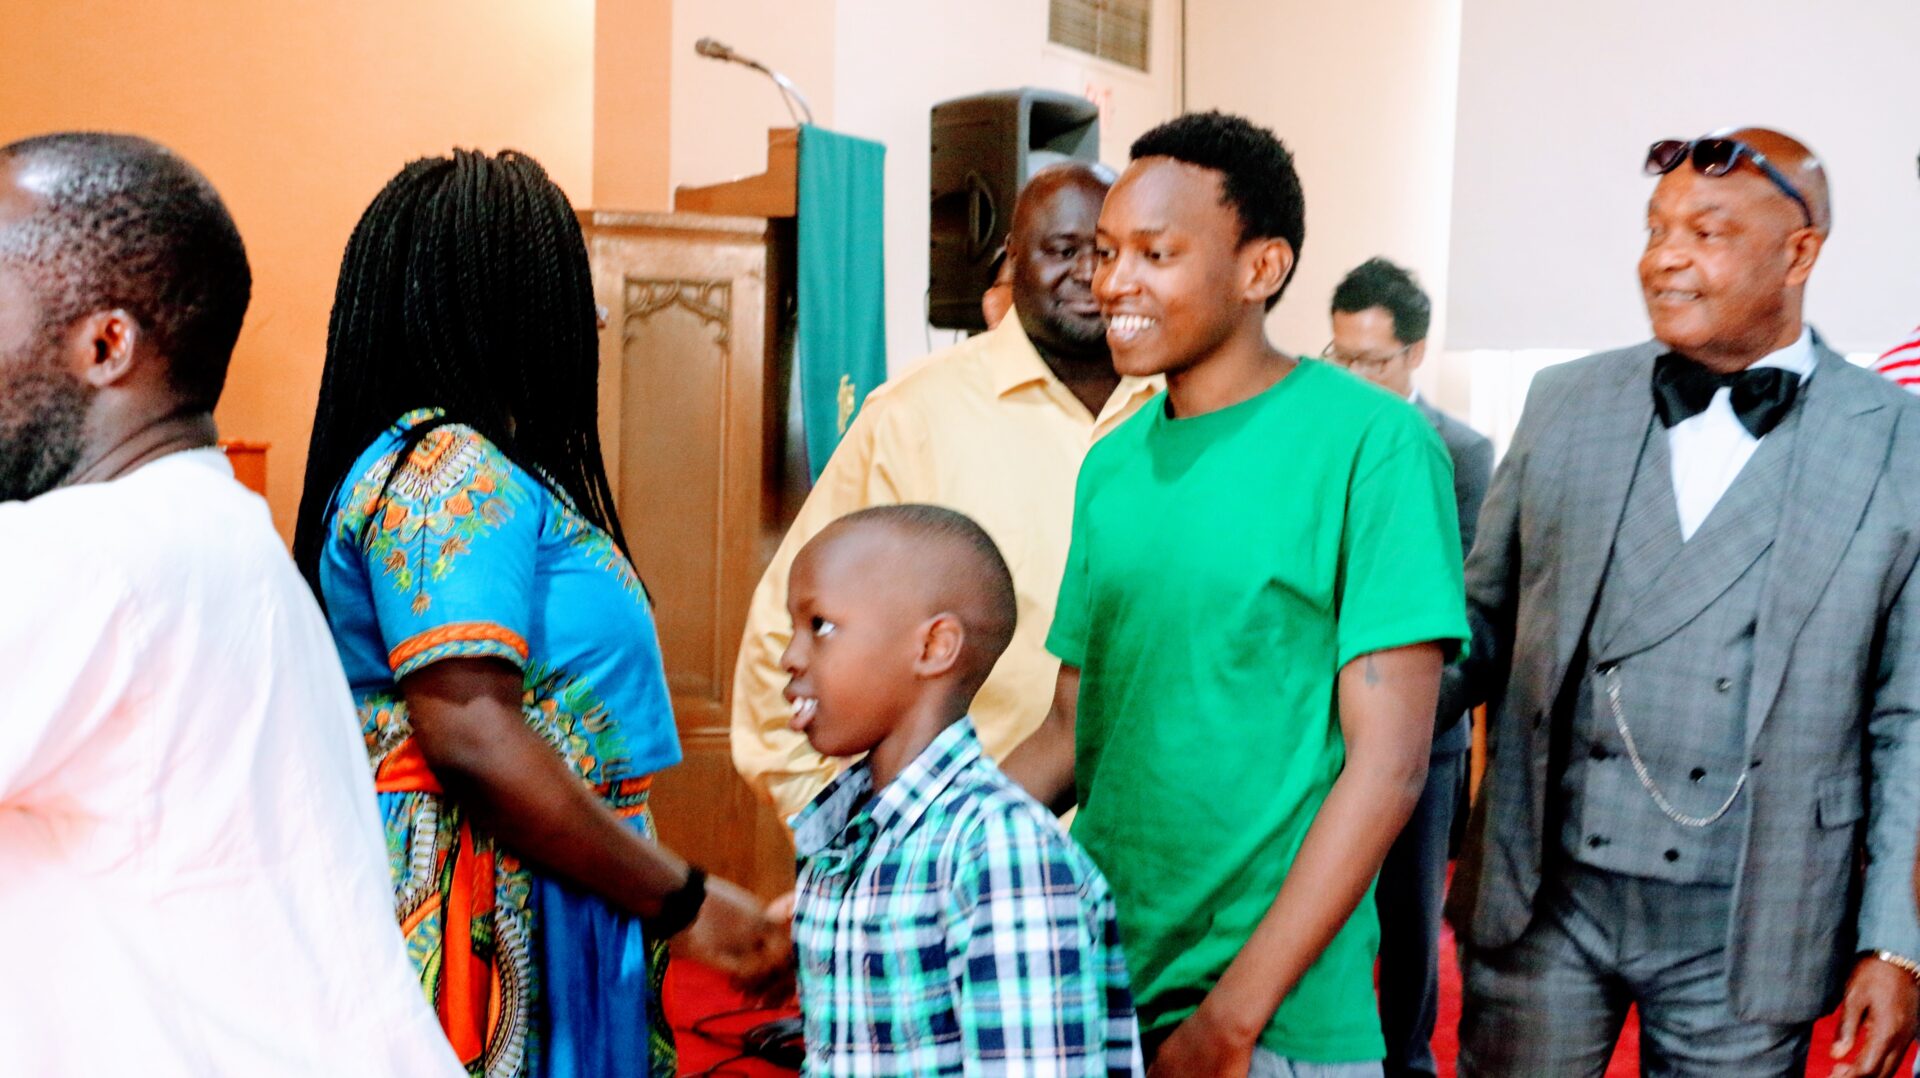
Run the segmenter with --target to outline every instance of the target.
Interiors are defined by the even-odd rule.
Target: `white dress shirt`
[[[367,759],[337,652],[317,606],[274,531],[264,502],[238,485],[218,449],[167,455],[115,481],[59,489],[26,502],[0,503],[0,927],[0,1075],[454,1076],[463,1074],[419,986],[396,925],[384,841]]]
[[[1692,538],[1755,452],[1760,442],[1742,425],[1730,402],[1731,388],[1719,388],[1705,410],[1667,429],[1673,487],[1683,540]],[[1805,328],[1793,343],[1757,361],[1753,367],[1777,367],[1800,374],[1803,388],[1816,367],[1810,332]]]

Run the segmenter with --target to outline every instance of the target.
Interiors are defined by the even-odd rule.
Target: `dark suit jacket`
[[[1491,476],[1493,461],[1493,445],[1491,440],[1430,404],[1422,397],[1416,397],[1413,403],[1440,436],[1451,458],[1463,556],[1472,548],[1479,514]],[[1470,745],[1471,731],[1464,719],[1467,708],[1443,690],[1437,715],[1433,755],[1440,756],[1466,752]]]
[[[1920,930],[1911,885],[1920,808],[1920,583],[1912,582],[1920,533],[1920,400],[1816,343],[1817,365],[1801,396],[1793,462],[1763,583],[1746,717],[1750,764],[1728,942],[1730,995],[1736,1014],[1753,1021],[1811,1021],[1834,1005],[1857,949],[1920,955]],[[1547,369],[1534,380],[1518,429],[1489,490],[1465,576],[1474,637],[1463,675],[1466,699],[1492,692],[1488,764],[1448,903],[1448,917],[1469,946],[1498,949],[1514,942],[1529,927],[1554,837],[1558,793],[1552,757],[1560,694],[1589,623],[1652,411],[1651,370],[1663,347],[1653,342]],[[1725,588],[1742,567],[1731,564],[1692,585]],[[1682,691],[1668,706],[1677,717],[1690,707]],[[1716,688],[1703,676],[1699,692],[1709,699]]]

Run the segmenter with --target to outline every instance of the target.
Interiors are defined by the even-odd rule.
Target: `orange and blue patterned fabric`
[[[402,416],[354,462],[333,506],[319,573],[329,621],[353,690],[385,820],[398,919],[423,987],[469,1073],[490,1078],[659,1078],[675,1074],[674,1050],[659,996],[665,972],[665,942],[645,939],[640,921],[535,873],[473,825],[462,805],[445,796],[413,739],[399,680],[434,663],[452,658],[492,658],[524,671],[524,719],[630,826],[653,837],[647,794],[651,775],[681,759],[650,603],[635,571],[609,537],[478,433],[426,408]],[[397,460],[415,427],[424,427],[404,461]]]

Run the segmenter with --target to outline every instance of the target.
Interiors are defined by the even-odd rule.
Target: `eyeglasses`
[[[1690,158],[1694,168],[1705,175],[1716,177],[1727,175],[1735,169],[1743,158],[1749,161],[1801,209],[1807,227],[1814,225],[1809,203],[1781,171],[1760,152],[1741,140],[1726,138],[1702,138],[1694,140],[1660,140],[1650,146],[1644,165],[1645,174],[1655,176],[1670,173]]]
[[[1383,369],[1395,360],[1409,353],[1415,344],[1407,344],[1384,356],[1367,356],[1347,354],[1338,350],[1335,343],[1330,341],[1321,351],[1320,357],[1347,370],[1361,372],[1375,371]]]

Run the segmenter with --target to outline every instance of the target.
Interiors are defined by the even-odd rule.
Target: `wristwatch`
[[[1910,958],[1885,950],[1878,950],[1872,953],[1874,957],[1900,970],[1916,981],[1920,983],[1920,963]]]
[[[692,923],[705,899],[707,873],[697,866],[689,865],[686,881],[683,885],[665,897],[659,913],[643,922],[646,935],[657,940],[668,939],[682,931]]]

